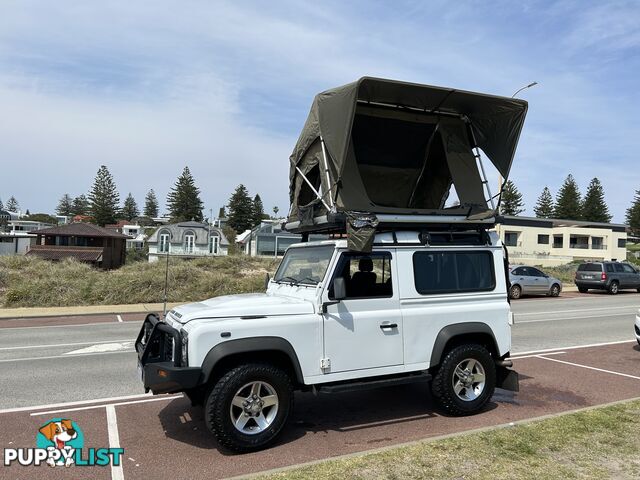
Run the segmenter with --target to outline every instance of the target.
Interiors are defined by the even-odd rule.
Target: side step
[[[358,391],[384,387],[395,386],[420,382],[430,381],[433,377],[428,373],[423,373],[385,378],[375,377],[368,379],[319,385],[314,390],[319,393],[331,394]]]

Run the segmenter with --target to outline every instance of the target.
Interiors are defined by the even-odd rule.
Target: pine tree
[[[65,193],[59,201],[58,205],[56,208],[56,214],[63,216],[68,216],[72,215],[73,207],[73,200],[69,194]]]
[[[573,176],[570,173],[565,180],[558,193],[556,199],[556,203],[554,209],[554,216],[559,219],[578,220],[582,219],[581,198],[578,186]]]
[[[635,236],[640,236],[640,190],[635,191],[635,197],[633,201],[631,206],[626,210],[626,224],[631,228],[631,233]]]
[[[101,226],[115,223],[118,211],[119,197],[114,180],[106,166],[102,165],[98,171],[91,190],[88,196],[90,204],[89,210],[94,222]]]
[[[130,192],[124,202],[122,210],[120,212],[120,217],[127,220],[131,220],[139,215],[139,210],[136,202],[134,198]]]
[[[220,207],[218,214],[218,219],[225,218],[226,218],[226,213],[224,205],[223,207]]]
[[[502,215],[510,215],[514,216],[518,215],[524,211],[524,206],[523,197],[515,185],[511,180],[508,180],[504,186],[501,196],[501,200],[500,211]]]
[[[183,221],[194,220],[198,222],[203,222],[203,217],[202,212],[203,204],[200,198],[200,190],[196,187],[194,179],[190,172],[189,168],[185,167],[183,171],[172,188],[167,197],[167,205],[170,215],[173,220],[178,222]]]
[[[611,221],[612,217],[609,212],[608,206],[605,202],[603,188],[601,183],[598,178],[593,178],[590,183],[582,204],[582,218],[587,221],[608,223]]]
[[[1,200],[0,198],[0,210],[4,210],[4,206],[2,201]]]
[[[81,194],[73,199],[72,204],[71,215],[77,215],[84,216],[89,215],[89,201],[85,195]]]
[[[154,218],[158,217],[159,211],[159,206],[157,198],[155,193],[152,188],[145,196],[145,200],[144,215],[147,217]]]
[[[253,226],[259,225],[265,217],[263,203],[259,194],[256,194],[253,200]]]
[[[237,232],[240,233],[252,227],[254,218],[253,211],[253,202],[251,199],[245,186],[240,184],[236,189],[229,201],[228,207],[227,224]]]
[[[535,215],[539,218],[552,218],[554,211],[554,203],[553,198],[549,189],[546,185],[541,194],[538,198],[537,202],[534,208]]]
[[[6,210],[10,211],[11,212],[17,212],[20,208],[18,203],[14,196],[11,196],[7,202],[6,206]]]
[[[275,206],[274,206],[272,210],[274,214],[274,218],[278,218],[279,207]]]

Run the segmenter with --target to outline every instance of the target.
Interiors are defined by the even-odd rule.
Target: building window
[[[218,254],[218,250],[219,238],[216,236],[211,235],[209,239],[209,253],[212,254],[216,255]]]
[[[553,248],[563,248],[563,235],[554,235],[553,238]]]
[[[518,233],[516,232],[505,232],[505,245],[507,246],[511,246],[513,247],[518,246]]]
[[[537,243],[539,244],[548,245],[550,241],[550,236],[546,234],[538,234],[537,239]]]
[[[618,247],[621,248],[626,248],[626,238],[622,238],[618,239]]]
[[[169,251],[169,245],[170,245],[169,241],[169,237],[170,237],[168,233],[164,233],[160,235],[160,237],[159,252],[164,253],[168,253]]]
[[[591,248],[597,250],[603,250],[605,247],[603,243],[603,237],[592,237],[591,240]]]
[[[193,253],[195,244],[195,235],[191,232],[186,234],[184,238],[185,252],[188,253]]]

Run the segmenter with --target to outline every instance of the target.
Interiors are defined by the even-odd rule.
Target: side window
[[[635,271],[631,266],[626,264],[622,264],[622,266],[624,270],[625,273],[635,273]]]
[[[391,297],[393,293],[391,270],[391,254],[387,252],[377,252],[370,254],[356,254],[346,253],[342,254],[338,264],[334,278],[342,276],[345,280],[347,299],[367,298],[378,297]],[[333,286],[329,291],[329,297],[333,299]]]
[[[421,294],[432,294],[458,292],[489,291],[495,289],[495,274],[493,264],[493,257],[490,252],[485,251],[481,252],[416,252],[413,256],[413,261],[416,291]]]
[[[521,267],[514,269],[512,272],[513,275],[518,276],[523,276],[524,274],[524,269]]]
[[[534,276],[535,277],[544,277],[544,274],[540,271],[534,268],[530,268],[530,275]]]
[[[625,271],[622,265],[618,263],[617,263],[615,264],[614,265],[616,274],[617,273],[623,273]]]
[[[606,264],[606,271],[613,274],[614,270],[613,264]]]

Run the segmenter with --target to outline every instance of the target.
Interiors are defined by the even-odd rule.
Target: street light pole
[[[522,87],[515,92],[511,97],[512,98],[513,98],[520,92],[524,90],[532,87],[538,85],[538,81],[534,81],[529,84]],[[501,174],[499,174],[499,178],[498,193],[499,197],[501,195],[502,191],[503,182],[504,180]]]
[[[522,87],[515,92],[512,96],[511,98],[514,98],[517,94],[523,90],[530,88],[539,84],[535,81],[523,87]]]

